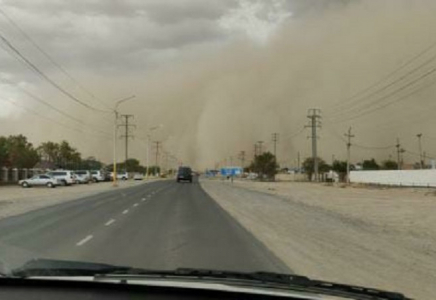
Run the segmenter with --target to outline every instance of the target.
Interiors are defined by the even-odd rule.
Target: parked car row
[[[35,186],[46,186],[50,188],[53,188],[60,185],[67,186],[75,184],[87,184],[91,182],[111,181],[111,178],[108,173],[101,170],[78,170],[74,171],[68,170],[57,170],[53,171],[50,171],[44,174],[39,174],[27,179],[19,180],[18,184],[25,188]]]

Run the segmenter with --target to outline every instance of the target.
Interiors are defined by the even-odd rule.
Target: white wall
[[[350,171],[350,181],[353,183],[370,183],[390,185],[415,186],[429,186],[436,187],[436,170],[430,169],[425,170],[394,170],[372,171]]]

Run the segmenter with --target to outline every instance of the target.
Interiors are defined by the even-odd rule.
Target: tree
[[[380,168],[380,167],[377,163],[373,157],[371,160],[364,160],[362,166],[363,170],[379,170]]]
[[[125,163],[126,171],[131,172],[144,173],[146,172],[146,168],[140,164],[139,160],[132,158],[125,161]]]
[[[149,168],[149,172],[147,172],[149,175],[160,174],[160,167],[158,166],[150,166]]]
[[[312,157],[310,157],[305,159],[302,165],[305,171],[308,176],[308,179],[311,180],[314,173],[314,161]],[[317,159],[318,163],[318,169],[319,173],[329,172],[328,171],[332,168],[328,164],[327,165],[323,159],[318,157]]]
[[[275,156],[271,153],[270,152],[266,152],[264,153],[256,156],[254,162],[251,163],[250,169],[256,173],[258,173],[261,180],[265,177],[268,179],[273,179],[277,172],[278,167]]]
[[[347,173],[347,161],[341,161],[335,160],[332,167],[332,170],[338,173],[340,181],[344,181]]]
[[[41,144],[37,149],[41,157],[41,159],[48,161],[48,162],[57,163],[57,162],[59,155],[59,144],[52,142],[48,141]]]
[[[26,137],[22,135],[15,136],[10,136],[7,138],[5,146],[8,157],[5,166],[9,167],[20,168],[32,168],[40,159],[39,155],[37,151],[32,144],[28,142]]]
[[[80,169],[91,170],[98,170],[102,169],[104,164],[96,159],[95,157],[91,156],[81,161],[80,165]]]
[[[385,170],[398,170],[398,166],[397,162],[396,162],[392,160],[386,160],[382,162],[382,169]]]
[[[8,161],[9,153],[8,155],[7,139],[6,137],[0,136],[0,168],[1,168],[7,165]]]

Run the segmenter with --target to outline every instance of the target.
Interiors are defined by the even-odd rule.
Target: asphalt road
[[[177,183],[173,180],[166,180],[141,185],[126,189],[108,192],[41,209],[18,216],[0,220],[0,262],[11,268],[16,267],[31,258],[51,258],[98,262],[153,269],[172,269],[180,267],[205,268],[227,270],[291,272],[288,268],[261,243],[208,196],[197,182],[191,183]]]

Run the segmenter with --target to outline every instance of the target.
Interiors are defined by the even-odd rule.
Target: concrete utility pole
[[[422,135],[422,133],[416,135],[418,138],[419,147],[420,163],[420,168],[423,169],[424,167],[423,168],[424,163],[423,162],[422,145],[421,141]]]
[[[157,174],[158,162],[159,150],[159,146],[162,144],[160,143],[162,142],[158,141],[153,142],[156,144],[156,149],[155,164],[155,175],[154,173],[155,177]]]
[[[401,146],[399,138],[397,138],[397,142],[396,146],[397,150],[397,158],[398,170],[401,170],[402,168],[402,163],[403,163],[401,154],[405,152],[405,151]]]
[[[258,155],[262,155],[263,150],[262,149],[262,144],[265,142],[261,141],[259,141],[257,142],[258,146]]]
[[[310,124],[304,127],[309,127],[311,128],[312,148],[312,155],[314,167],[314,172],[315,180],[318,181],[319,177],[318,162],[319,164],[317,157],[317,128],[320,128],[321,126],[319,119],[321,119],[321,110],[319,109],[309,109],[308,112],[308,116],[307,116],[310,120]]]
[[[113,146],[113,187],[117,187],[117,165],[116,167],[117,161],[117,156],[116,145],[117,135],[118,123],[117,125],[119,113],[118,110],[118,106],[124,102],[125,102],[134,98],[135,98],[135,95],[129,97],[118,100],[115,105],[113,110],[115,117],[114,127]]]
[[[245,151],[241,151],[239,155],[239,159],[241,160],[241,168],[244,169],[245,161]]]
[[[128,144],[129,138],[133,138],[134,136],[128,132],[130,127],[135,127],[136,129],[136,125],[132,124],[129,124],[129,119],[134,117],[133,115],[129,115],[125,114],[127,115],[121,115],[121,118],[124,118],[125,120],[123,124],[119,125],[121,127],[125,127],[125,134],[121,136],[125,138],[125,169],[126,173],[128,171],[127,169],[128,151]]]
[[[276,145],[278,141],[279,137],[279,134],[277,133],[273,133],[272,136],[272,140],[274,144],[274,154],[273,152],[275,159],[276,157],[276,161],[277,161],[276,150]]]
[[[426,167],[426,153],[424,150],[423,155],[423,163],[425,169]]]
[[[258,155],[258,145],[256,142],[254,145],[254,160]]]
[[[400,146],[399,138],[397,138],[397,142],[396,146],[397,150],[397,169],[400,170],[401,170],[400,163],[400,148],[401,144]]]
[[[301,169],[300,171],[300,153],[298,150],[297,155],[297,169],[300,174]]]
[[[351,134],[351,126],[348,131],[348,133],[344,134],[347,138],[347,158],[347,184],[351,183],[350,182],[350,165],[351,147],[351,138],[355,137],[355,136]]]

